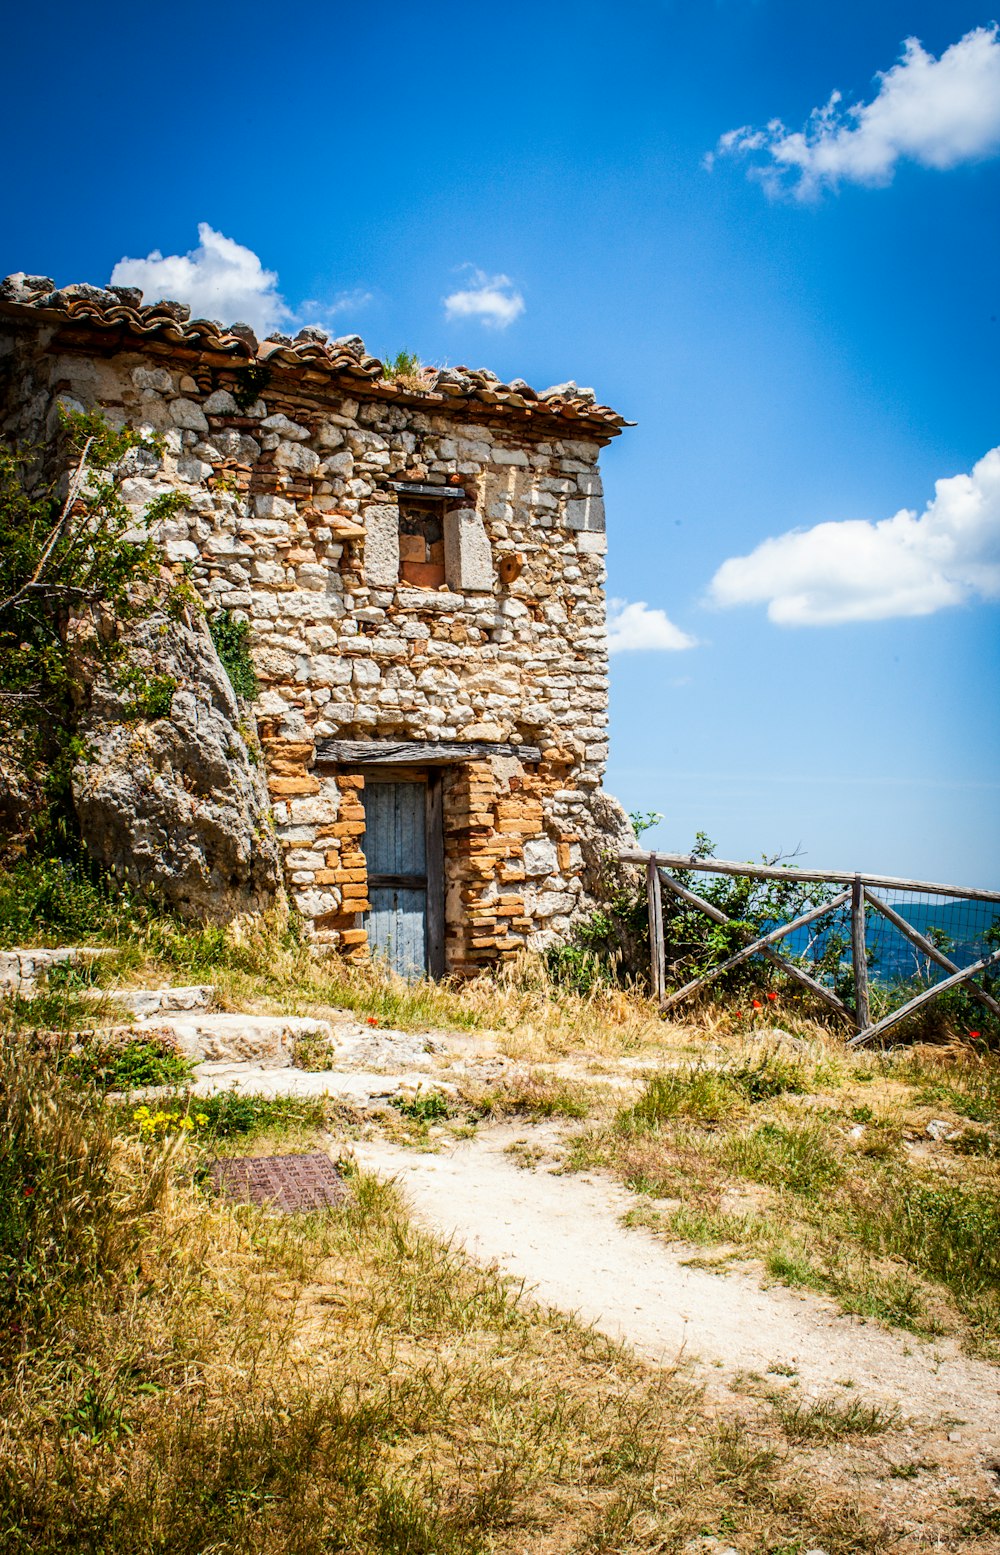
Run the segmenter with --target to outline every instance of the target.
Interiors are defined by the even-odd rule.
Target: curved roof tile
[[[519,378],[506,385],[487,369],[425,368],[402,382],[385,376],[382,361],[368,354],[357,335],[331,341],[320,328],[303,329],[295,340],[279,334],[260,343],[250,325],[239,323],[224,327],[212,319],[192,318],[186,304],[164,300],[142,307],[142,293],[136,288],[76,284],[57,289],[51,279],[15,273],[0,281],[0,308],[4,313],[78,323],[97,331],[119,329],[135,337],[261,362],[293,372],[307,368],[353,379],[352,390],[371,393],[374,397],[440,404],[477,401],[497,413],[558,418],[601,429],[606,436],[632,424],[608,406],[596,403],[593,391],[569,382],[538,392]]]

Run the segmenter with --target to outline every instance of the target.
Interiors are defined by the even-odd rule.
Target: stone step
[[[107,996],[130,1011],[140,1020],[164,1013],[207,1011],[214,1001],[216,991],[214,985],[189,985],[147,989],[119,989],[109,990]]]
[[[286,1068],[294,1064],[296,1044],[306,1041],[312,1046],[333,1043],[334,1030],[328,1021],[307,1017],[192,1013],[138,1020],[124,1035],[131,1040],[153,1037],[171,1043],[195,1062],[212,1061],[251,1062],[263,1068]]]
[[[101,948],[68,946],[55,948],[15,948],[0,951],[0,995],[18,994],[27,997],[37,993],[39,982],[53,966],[66,963],[79,964],[115,953],[113,948]]]
[[[344,1101],[363,1109],[382,1110],[392,1098],[403,1093],[415,1093],[419,1088],[439,1090],[449,1096],[455,1095],[455,1087],[447,1082],[429,1082],[426,1072],[417,1071],[388,1075],[376,1072],[327,1070],[306,1072],[298,1069],[266,1067],[260,1063],[205,1062],[199,1066],[189,1089],[193,1096],[205,1096],[228,1091],[251,1096],[328,1097]],[[131,1095],[149,1100],[168,1093],[165,1087],[148,1087]]]

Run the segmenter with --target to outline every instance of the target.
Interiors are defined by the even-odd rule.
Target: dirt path
[[[630,1194],[602,1177],[522,1169],[505,1148],[526,1133],[525,1127],[487,1129],[434,1155],[375,1138],[353,1146],[363,1168],[397,1178],[417,1215],[428,1227],[464,1246],[471,1256],[523,1281],[541,1303],[574,1313],[658,1364],[680,1358],[703,1364],[710,1391],[723,1392],[739,1370],[764,1373],[776,1366],[794,1369],[805,1396],[840,1392],[848,1384],[874,1400],[898,1402],[904,1413],[944,1432],[950,1428],[983,1447],[992,1438],[1000,1444],[1000,1369],[964,1356],[950,1339],[931,1344],[840,1314],[831,1302],[778,1286],[763,1288],[745,1271],[719,1273],[684,1265],[685,1252],[668,1246],[647,1231],[623,1227],[620,1216],[636,1203]]]

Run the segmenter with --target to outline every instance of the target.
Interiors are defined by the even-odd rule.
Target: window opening
[[[442,504],[438,502],[400,495],[399,501],[399,576],[400,582],[427,589],[438,589],[446,583],[445,567]]]

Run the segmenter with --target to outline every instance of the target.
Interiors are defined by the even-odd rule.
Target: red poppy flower
[[[980,1037],[980,1032],[977,1030],[973,1030],[968,1033],[971,1039],[976,1039]]]
[[[770,1001],[775,1001],[778,997],[775,992],[768,992],[766,997]]]
[[[740,1011],[736,1011],[735,1014],[735,1018],[741,1018],[742,1012]]]
[[[753,1003],[753,1008],[758,1010],[764,1007],[760,1001],[754,1000]]]
[[[30,1187],[24,1189],[24,1196],[27,1197],[33,1196],[35,1190]]]
[[[368,1024],[371,1026],[378,1026],[378,1018],[370,1014],[366,1019]]]

